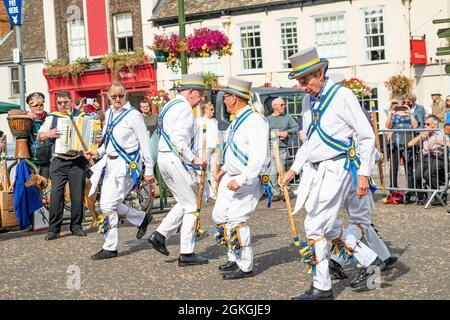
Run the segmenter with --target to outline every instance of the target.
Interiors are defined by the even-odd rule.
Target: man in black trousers
[[[60,236],[60,231],[63,220],[65,187],[67,182],[69,183],[71,204],[71,216],[70,229],[73,235],[80,236],[86,236],[86,232],[82,228],[82,224],[84,213],[83,195],[84,195],[87,165],[87,159],[81,154],[69,154],[53,153],[53,158],[50,165],[50,178],[52,183],[49,216],[49,228],[45,240],[54,240]],[[54,144],[56,140],[61,134],[57,128],[58,119],[67,118],[73,113],[73,116],[78,116],[79,111],[72,108],[72,101],[70,93],[66,92],[58,92],[56,96],[58,112],[54,112],[48,115],[40,129],[37,138],[40,142],[49,139],[53,145],[53,151],[55,151]]]

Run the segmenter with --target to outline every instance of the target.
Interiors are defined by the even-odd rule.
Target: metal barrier
[[[442,133],[442,129],[386,129],[379,132],[385,159],[383,163],[387,190],[406,192],[407,196],[414,196],[418,197],[426,195],[426,201],[425,208],[428,208],[435,197],[444,206],[446,206],[446,194],[449,187],[448,164],[448,137]],[[411,145],[411,141],[415,138],[426,133],[434,135],[428,139],[420,139],[415,145]],[[433,141],[442,141],[443,145],[434,150],[434,147],[429,150],[428,145],[428,140]],[[400,165],[404,167],[404,172],[400,170]],[[431,196],[427,195],[431,192]]]
[[[443,143],[442,150],[442,157],[437,157],[428,153],[424,155],[423,152],[424,141],[420,140],[417,145],[407,147],[410,140],[424,132],[441,132],[441,129],[387,129],[379,131],[382,149],[384,156],[383,164],[386,184],[386,190],[393,191],[401,191],[417,198],[425,193],[427,197],[425,208],[428,208],[435,197],[444,206],[446,206],[446,194],[449,187],[449,179],[448,160],[450,148],[448,148],[447,144],[449,140],[445,134],[442,134]],[[299,131],[297,135],[291,136],[288,145],[288,153],[285,170],[288,170],[294,161],[296,153],[302,144]],[[378,168],[375,164],[372,173],[372,177],[380,190],[380,180]],[[391,136],[398,140],[399,144],[393,143],[387,138]],[[297,175],[290,185],[298,185],[299,179]],[[398,145],[407,146],[399,149]],[[399,169],[402,164],[404,171]],[[397,169],[396,173],[393,169]]]

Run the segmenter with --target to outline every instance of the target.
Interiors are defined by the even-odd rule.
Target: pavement
[[[163,256],[152,248],[147,239],[163,219],[165,213],[155,214],[146,236],[140,240],[135,239],[137,228],[124,223],[119,230],[119,254],[117,258],[101,261],[92,261],[88,258],[102,248],[103,237],[91,229],[87,237],[72,236],[65,225],[63,231],[63,237],[54,241],[44,241],[45,232],[19,231],[0,234],[0,299],[73,299],[77,300],[94,299],[106,300],[125,299],[143,299],[230,300],[251,299],[284,300],[300,294],[309,288],[311,280],[292,242],[284,201],[274,202],[271,209],[266,208],[267,200],[262,200],[250,221],[255,262],[254,267],[255,277],[232,281],[223,281],[217,267],[226,261],[225,250],[216,244],[211,235],[206,234],[197,240],[196,252],[208,258],[211,262],[207,265],[179,268],[177,262],[179,251],[179,234],[172,236],[168,241],[169,257]],[[385,205],[378,199],[373,221],[391,251],[399,260],[393,268],[381,274],[380,288],[372,290],[351,288],[348,280],[333,282],[333,289],[337,300],[398,299],[450,299],[450,231],[450,215],[444,207],[434,207],[425,210],[421,205]],[[202,228],[210,231],[214,225],[211,219],[212,203],[207,203],[202,212]],[[301,212],[296,218],[298,228],[304,241],[303,222],[305,212]],[[346,269],[351,278],[356,270],[349,264]],[[345,212],[340,213],[345,218]]]

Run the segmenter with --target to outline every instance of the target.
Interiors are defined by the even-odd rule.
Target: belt
[[[114,160],[119,158],[119,155],[115,156],[108,155],[108,159]],[[137,152],[137,150],[129,154],[131,156],[135,155]]]
[[[328,161],[330,160],[335,161],[346,158],[347,156],[347,154],[345,153],[341,153],[343,154],[340,154],[332,158],[328,159],[327,159],[313,163],[312,164],[312,165],[316,171],[320,163],[324,161]]]

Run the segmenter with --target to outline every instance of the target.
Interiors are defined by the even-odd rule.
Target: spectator
[[[143,115],[145,124],[150,136],[151,136],[156,129],[158,125],[158,115],[154,114],[152,114],[150,104],[148,100],[147,99],[143,99],[139,104],[139,110],[142,114]]]
[[[28,138],[28,144],[30,152],[31,161],[39,168],[39,174],[47,178],[49,178],[50,163],[52,155],[52,144],[47,140],[42,142],[37,140],[37,136],[40,128],[44,123],[48,113],[44,110],[45,96],[39,92],[35,92],[28,95],[26,99],[26,102],[30,108],[29,116],[33,117],[33,126]]]
[[[83,112],[91,118],[100,120],[103,123],[105,119],[104,114],[104,112],[99,104],[96,99],[89,99],[89,102],[86,97],[82,98],[79,98],[75,100],[76,107],[81,114]],[[88,101],[89,103],[86,102]]]
[[[431,109],[433,115],[437,116],[442,123],[445,119],[446,108],[446,104],[442,98],[441,97],[441,93],[437,90],[436,90],[431,93],[432,102]]]
[[[413,169],[414,154],[412,148],[407,147],[408,142],[413,138],[413,131],[410,132],[394,132],[392,135],[388,136],[388,141],[391,145],[391,174],[390,176],[392,188],[398,188],[398,170],[400,159],[403,159],[405,170],[407,173],[407,182],[408,188],[412,188],[414,183]],[[386,128],[395,130],[400,129],[415,129],[418,127],[418,123],[408,105],[401,106],[393,100],[391,104],[391,109],[388,114],[388,118],[386,122]],[[407,193],[405,197],[405,202],[415,202],[417,199],[411,199],[411,194]]]
[[[216,140],[219,134],[218,121],[214,117],[214,113],[215,109],[212,103],[207,103],[202,106],[202,111],[204,116],[196,120],[195,147],[196,153],[194,154],[198,157],[202,157],[202,141],[203,137],[202,130],[204,123],[206,126],[206,161],[208,165],[207,173],[208,172],[207,178],[210,182],[212,189],[209,196],[215,199],[216,197],[215,192],[216,182],[213,178],[215,173],[216,165],[215,149],[216,147]]]
[[[448,115],[450,112],[450,96],[449,94],[446,98],[445,105],[446,106],[445,111],[445,119],[447,119]],[[446,123],[446,120],[445,121]]]
[[[421,143],[422,145],[422,156],[416,161],[415,176],[416,188],[424,189],[423,182],[424,179],[426,183],[432,190],[437,190],[440,184],[446,184],[444,154],[444,135],[442,131],[426,131],[417,136],[408,143],[408,146],[411,147]],[[434,115],[428,115],[425,120],[425,128],[430,129],[435,129],[439,128],[439,119]],[[426,193],[419,193],[417,204],[424,205],[427,201],[427,197]],[[441,203],[434,198],[432,204],[436,205]],[[446,203],[446,192],[441,196]]]
[[[446,135],[450,135],[450,95],[448,95],[446,99],[446,106],[447,112],[444,124],[444,132]]]
[[[69,182],[71,203],[71,218],[70,229],[72,233],[77,236],[86,236],[86,232],[82,228],[84,209],[83,199],[85,186],[87,166],[87,162],[86,158],[79,154],[75,155],[71,154],[55,154],[50,165],[50,178],[52,182],[52,189],[49,214],[49,228],[45,240],[53,240],[59,237],[63,219],[65,185]],[[58,92],[56,97],[57,103],[58,113],[52,113],[46,118],[44,123],[40,128],[37,137],[37,141],[44,141],[49,140],[52,145],[55,143],[55,139],[61,136],[57,127],[58,117],[68,117],[71,112],[75,117],[81,113],[77,110],[72,110],[72,100],[69,92]]]
[[[285,101],[280,97],[272,100],[272,105],[273,113],[269,116],[267,118],[270,130],[279,130],[279,154],[283,170],[285,170],[286,162],[288,153],[287,149],[289,145],[289,135],[296,134],[299,130],[299,125],[293,118],[293,117],[285,113],[286,105]],[[272,190],[272,201],[278,201],[284,198],[278,184],[278,176],[277,167],[272,149],[271,154],[271,179],[273,187]]]
[[[413,93],[407,93],[409,94],[405,94],[402,98],[403,102],[403,104],[409,106],[412,112],[413,112],[414,116],[418,123],[418,128],[423,128],[425,120],[426,114],[425,108],[421,105],[416,104],[417,96]]]

